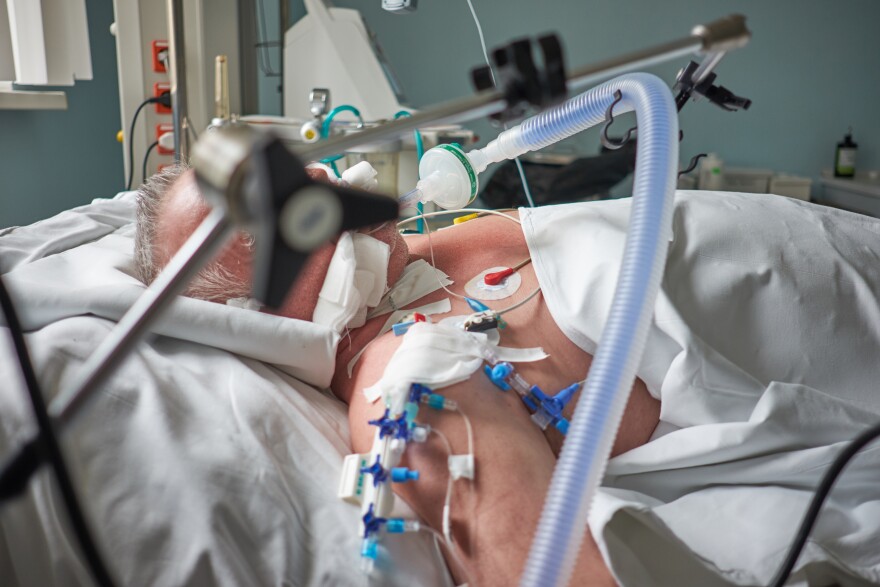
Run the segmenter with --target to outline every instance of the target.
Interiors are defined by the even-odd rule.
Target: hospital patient
[[[590,522],[597,540],[588,531],[575,569],[576,585],[645,584],[765,585],[783,556],[820,475],[847,441],[880,417],[876,360],[880,353],[880,301],[880,224],[876,220],[774,196],[693,192],[677,194],[667,263],[646,348],[616,441],[602,491],[592,509]],[[532,258],[519,272],[523,284],[510,296],[487,304],[499,310],[526,298],[540,284],[542,293],[506,315],[501,345],[518,348],[542,347],[548,359],[515,364],[523,379],[553,393],[585,378],[613,295],[628,222],[629,200],[544,207],[520,212],[522,225],[499,217],[479,218],[432,235],[401,237],[391,224],[361,232],[388,245],[388,268],[373,268],[393,288],[407,264],[422,259],[432,262],[453,280],[450,290],[463,295],[467,283],[489,267],[511,267]],[[563,438],[553,429],[541,432],[515,394],[501,391],[479,371],[464,382],[439,390],[459,403],[474,425],[476,480],[455,482],[452,504],[452,535],[476,585],[512,585],[521,574]],[[843,501],[831,504],[813,534],[820,547],[806,550],[800,561],[830,577],[861,575],[880,582],[880,556],[871,545],[880,540],[880,500],[870,476],[880,451],[860,456],[834,491]],[[208,212],[190,171],[163,172],[141,188],[136,255],[142,280],[149,283]],[[404,336],[377,335],[388,316],[378,316],[342,334],[331,391],[348,404],[352,447],[358,453],[369,451],[375,429],[367,421],[382,415],[381,402],[371,404],[362,391],[379,381]],[[405,464],[420,471],[421,479],[394,488],[428,524],[439,530],[447,483],[446,448],[434,436],[430,442],[406,449]],[[241,236],[194,283],[187,295],[220,302],[249,296],[251,242]],[[327,245],[313,256],[279,313],[308,321],[322,313],[315,309],[336,245]],[[421,410],[418,417],[448,437],[455,454],[467,452],[467,429],[458,414]],[[410,309],[450,297],[452,311],[434,318],[472,313],[463,300],[439,289],[407,305]],[[349,377],[348,364],[363,350]]]
[[[530,421],[527,409],[514,394],[501,392],[480,373],[466,382],[443,389],[441,393],[456,400],[474,424],[477,475],[472,487],[460,481],[455,487],[452,512],[453,535],[478,585],[511,585],[517,580],[532,538],[562,439],[558,432],[548,428],[546,435]],[[207,213],[191,171],[158,175],[140,190],[136,259],[142,280],[149,284]],[[449,275],[458,288],[482,270],[495,266],[513,266],[530,256],[523,233],[517,224],[500,218],[484,218],[432,235],[435,265]],[[519,309],[505,315],[504,345],[510,347],[542,347],[550,357],[537,363],[522,363],[517,369],[525,379],[547,390],[558,390],[583,379],[592,358],[568,340],[555,325],[541,296],[537,296]],[[369,404],[361,391],[377,381],[401,340],[388,332],[369,345],[349,378],[345,366],[373,339],[388,316],[381,316],[348,333],[340,344],[332,391],[350,406],[351,438],[354,452],[369,452],[375,430],[366,422],[382,414],[381,402]],[[423,519],[439,530],[447,482],[446,449],[438,442],[410,446],[405,455],[407,465],[422,472],[419,482],[395,487]],[[250,295],[251,244],[244,235],[227,248],[190,286],[187,295],[220,303]],[[293,318],[311,320],[335,245],[327,245],[313,256],[278,313]],[[634,388],[614,450],[615,455],[647,442],[658,421],[659,404],[639,381]],[[402,237],[392,223],[369,235],[389,244],[391,251],[387,280],[392,287],[409,261],[431,258],[426,237]],[[463,421],[454,415],[423,410],[419,418],[447,435],[454,453],[466,453],[467,447]],[[587,539],[576,571],[580,585],[613,583],[594,544]],[[506,307],[522,299],[537,286],[534,270],[528,265],[521,270],[523,284],[513,296],[502,301]],[[451,296],[440,290],[410,304],[414,307]],[[472,313],[463,300],[453,297],[451,315]],[[325,175],[320,170],[309,170],[314,178]]]

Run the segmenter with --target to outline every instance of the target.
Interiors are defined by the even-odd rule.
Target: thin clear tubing
[[[619,277],[609,315],[581,397],[556,466],[540,520],[521,581],[522,586],[563,586],[568,584],[586,530],[589,509],[604,472],[645,345],[662,276],[671,230],[673,198],[678,162],[678,119],[670,89],[656,76],[640,73],[621,76],[525,121],[519,126],[516,141],[529,150],[539,149],[602,122],[615,90],[620,89],[624,99],[614,107],[615,114],[635,110],[639,129],[634,189],[629,228]]]
[[[402,210],[408,207],[414,207],[418,201],[419,202],[422,195],[421,191],[417,188],[413,188],[412,190],[398,197],[398,203],[401,211]]]

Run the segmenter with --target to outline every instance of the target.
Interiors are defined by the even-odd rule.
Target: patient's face
[[[209,210],[198,189],[194,174],[190,169],[170,187],[159,211],[156,230],[157,246],[157,263],[163,268],[207,215]],[[285,301],[276,313],[283,316],[305,320],[311,320],[336,244],[335,240],[315,251],[306,263],[297,280]],[[250,284],[252,277],[252,250],[248,247],[246,237],[242,235],[226,246],[217,258],[217,262],[238,279]],[[408,261],[408,249],[403,238],[397,231],[393,222],[370,235],[390,245],[391,257],[388,272],[388,285],[396,282]],[[308,169],[309,175],[316,180],[327,179],[324,171],[317,169]]]

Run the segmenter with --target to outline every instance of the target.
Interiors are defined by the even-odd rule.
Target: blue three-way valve
[[[563,410],[583,383],[578,382],[571,385],[554,395],[547,395],[538,385],[531,385],[527,391],[518,389],[526,384],[516,373],[512,365],[507,362],[501,362],[493,366],[484,366],[484,372],[494,385],[503,391],[509,391],[512,387],[511,382],[516,377],[519,382],[517,389],[522,400],[532,413],[531,419],[542,429],[546,429],[550,424],[563,434],[567,433],[569,422],[563,415]]]

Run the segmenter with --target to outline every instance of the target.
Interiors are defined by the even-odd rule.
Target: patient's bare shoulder
[[[520,226],[506,219],[490,216],[432,233],[430,242],[427,236],[408,237],[408,245],[412,255],[431,261],[430,251],[433,246],[435,264],[454,280],[449,287],[453,293],[463,294],[465,283],[487,268],[497,266],[513,266],[529,257],[529,250]],[[549,392],[556,392],[573,383],[584,379],[593,358],[571,342],[554,321],[542,296],[538,295],[522,306],[503,316],[508,325],[502,332],[501,345],[518,348],[541,347],[550,357],[535,363],[523,363],[516,366],[526,380]],[[389,360],[400,344],[400,339],[389,333],[373,340],[387,317],[379,317],[369,322],[340,343],[336,372],[332,387],[338,397],[349,403],[353,394],[379,381]],[[651,397],[642,381],[636,381],[615,448],[616,454],[647,442],[659,419],[660,402]],[[520,270],[522,285],[511,297],[488,303],[492,308],[501,309],[521,301],[537,288],[538,280],[530,263]],[[441,289],[413,303],[410,307],[422,305],[446,298],[450,299],[452,310],[448,315],[469,315],[472,311],[464,300]],[[551,430],[546,435],[554,452],[558,453],[563,438],[557,431]],[[367,345],[351,377],[347,375],[346,364]],[[572,416],[573,401],[567,415]]]

